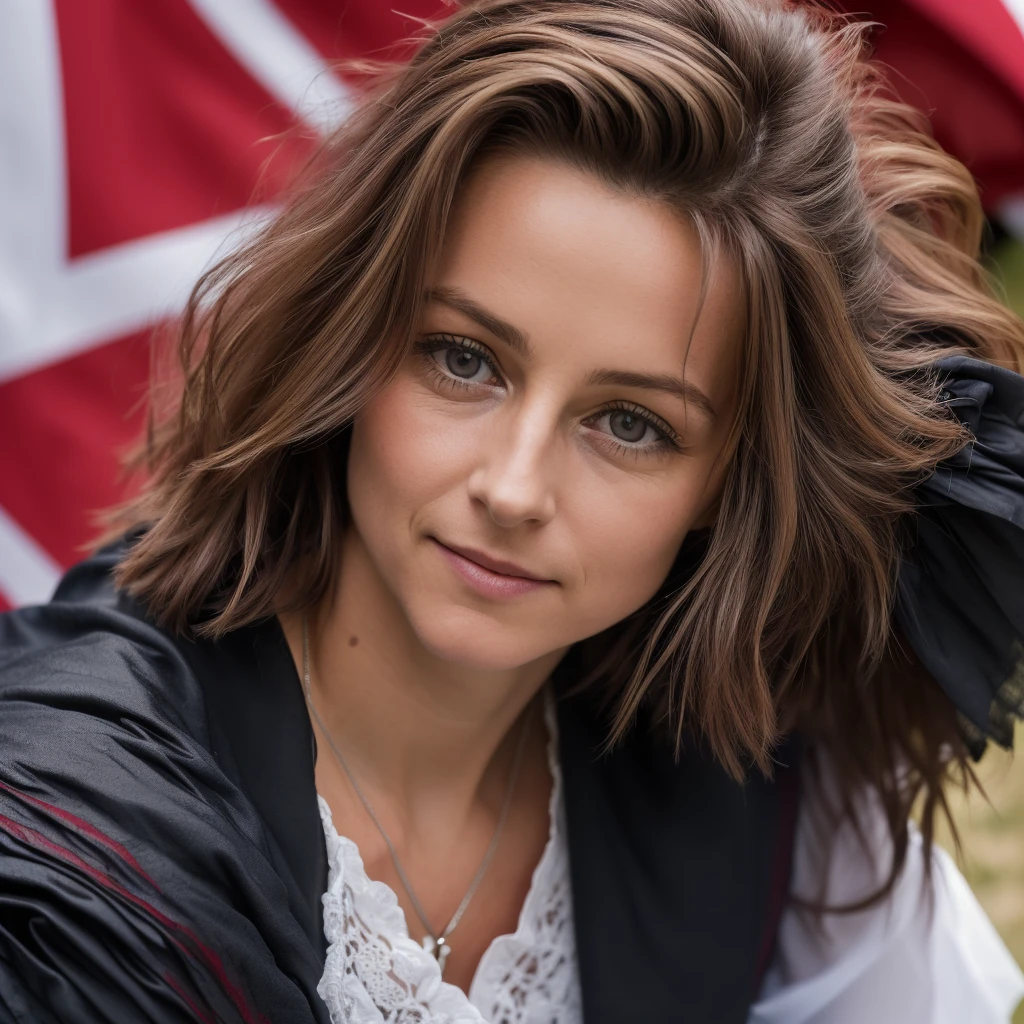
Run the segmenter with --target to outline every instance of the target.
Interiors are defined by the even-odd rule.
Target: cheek
[[[449,492],[465,475],[465,462],[472,450],[472,433],[436,413],[436,397],[425,394],[404,376],[400,376],[366,407],[354,424],[348,467],[348,498],[353,517],[361,534],[371,536],[400,517],[407,522],[432,501]]]
[[[580,523],[577,533],[582,563],[586,568],[585,586],[588,628],[598,631],[626,617],[639,608],[656,593],[669,573],[685,537],[698,518],[701,488],[700,481],[683,479],[669,485],[623,489],[617,494],[597,496]]]

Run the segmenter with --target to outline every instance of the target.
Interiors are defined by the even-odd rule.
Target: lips
[[[505,576],[540,582],[555,582],[549,578],[534,573],[523,567],[508,561],[488,555],[475,549],[437,541],[443,547],[491,572]]]
[[[556,581],[539,576],[522,566],[468,547],[448,545],[431,536],[430,541],[464,587],[477,598],[489,602],[518,601],[558,585]]]

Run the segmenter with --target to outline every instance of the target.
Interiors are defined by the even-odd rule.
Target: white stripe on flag
[[[0,507],[0,590],[13,606],[42,603],[49,599],[61,575],[61,569],[39,545]]]
[[[1014,19],[1021,30],[1022,37],[1024,37],[1024,0],[1001,0],[1004,6]]]
[[[328,63],[270,0],[190,0],[192,7],[256,79],[284,105],[321,132],[329,131],[345,120],[352,108],[353,102],[348,88],[330,69]]]
[[[59,276],[42,289],[27,311],[30,315],[22,325],[5,324],[0,311],[0,383],[119,337],[143,329],[180,312],[191,289],[200,274],[265,223],[274,211],[269,207],[254,207],[173,230],[145,236],[80,257],[65,266]]]

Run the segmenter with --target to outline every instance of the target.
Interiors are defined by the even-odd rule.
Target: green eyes
[[[504,381],[494,359],[485,347],[469,339],[445,334],[431,336],[414,344],[414,349],[421,357],[427,373],[436,385],[451,390],[467,390],[478,386],[501,387]],[[670,450],[683,451],[683,445],[669,425],[648,410],[627,402],[612,402],[581,422],[599,434],[619,450],[637,456]]]

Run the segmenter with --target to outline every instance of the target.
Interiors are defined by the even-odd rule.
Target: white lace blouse
[[[327,958],[318,991],[338,1024],[583,1024],[575,951],[568,858],[554,710],[549,700],[545,716],[549,734],[548,755],[553,780],[548,841],[536,869],[514,933],[497,937],[482,956],[468,993],[442,980],[435,958],[409,936],[406,919],[392,888],[367,876],[357,845],[336,832],[326,800],[318,798],[330,865],[327,891],[323,897]],[[775,955],[748,1024],[1005,1024],[1024,991],[1024,978],[950,858],[942,850],[935,850],[932,911],[920,898],[924,865],[912,852],[890,900],[855,915],[829,915],[819,927],[794,908],[783,915]],[[829,900],[847,901],[865,893],[877,878],[851,830],[840,835],[829,864],[826,893]],[[810,893],[817,850],[805,798],[798,824],[794,852],[794,889]],[[884,842],[884,826],[879,818],[878,842]]]

